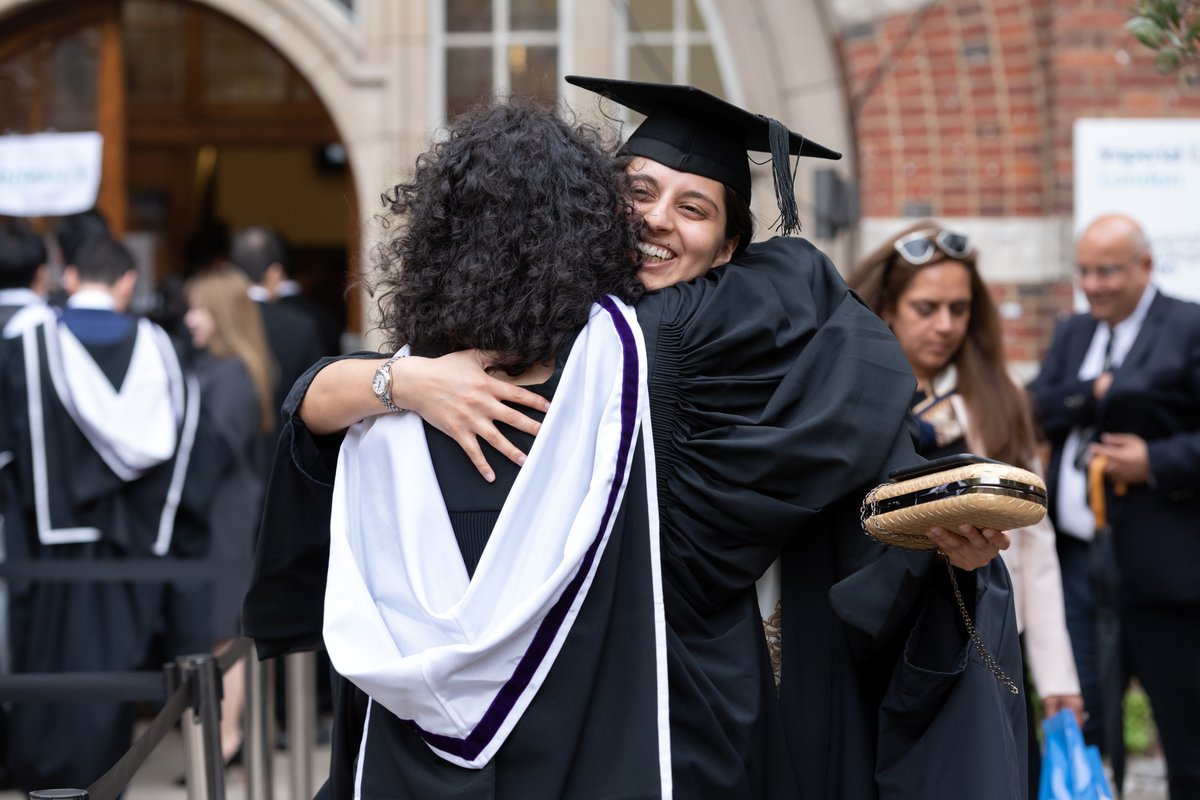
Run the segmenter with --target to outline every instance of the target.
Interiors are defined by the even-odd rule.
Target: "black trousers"
[[[1122,619],[1127,652],[1132,668],[1149,697],[1162,744],[1167,765],[1170,799],[1175,800],[1192,800],[1200,797],[1200,604],[1125,608]]]

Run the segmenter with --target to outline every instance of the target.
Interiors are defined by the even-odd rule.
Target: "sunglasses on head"
[[[936,232],[932,229],[912,233],[898,239],[894,244],[895,251],[906,261],[913,266],[920,266],[929,262],[939,249],[952,259],[964,259],[971,251],[970,239],[964,234],[943,229]]]

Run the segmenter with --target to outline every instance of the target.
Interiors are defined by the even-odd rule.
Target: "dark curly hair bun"
[[[607,292],[633,303],[644,290],[637,279],[636,244],[640,227],[626,201],[625,161],[606,149],[602,131],[586,126],[571,126],[543,107],[512,101],[478,109],[455,121],[447,137],[418,158],[413,181],[397,185],[383,197],[390,236],[376,250],[382,327],[391,333],[393,348],[408,343],[418,352],[437,354],[475,347],[501,353],[511,373],[554,358],[585,324],[591,304]]]

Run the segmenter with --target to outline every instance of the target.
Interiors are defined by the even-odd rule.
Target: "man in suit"
[[[230,260],[247,275],[253,284],[251,294],[261,311],[269,346],[278,369],[275,402],[277,412],[297,378],[323,355],[316,323],[309,315],[294,307],[276,302],[276,289],[286,278],[285,264],[287,257],[285,242],[276,231],[262,226],[250,226],[238,230],[234,235],[230,250]]]
[[[279,302],[279,287],[288,280],[286,268],[288,257],[286,244],[281,234],[270,228],[262,226],[247,226],[236,231],[230,245],[230,261],[247,275],[254,284],[249,291],[261,312],[269,347],[277,368],[274,403],[277,423],[267,452],[273,452],[284,423],[280,410],[294,383],[313,364],[323,356],[320,333],[316,320],[303,310],[289,303]],[[276,672],[277,718],[281,729],[276,743],[286,745],[285,720],[286,673],[280,661]],[[326,657],[322,654],[318,666],[318,703],[323,708],[329,705],[328,697]]]
[[[1090,310],[1059,323],[1041,371],[1029,387],[1036,415],[1053,448],[1048,475],[1052,514],[1058,532],[1068,623],[1089,716],[1084,735],[1098,742],[1106,714],[1110,731],[1121,709],[1103,703],[1100,679],[1107,654],[1098,652],[1093,576],[1097,560],[1096,519],[1088,505],[1086,472],[1090,461],[1102,457],[1104,496],[1117,580],[1117,607],[1128,670],[1137,676],[1150,698],[1166,757],[1171,797],[1200,797],[1200,586],[1200,306],[1163,295],[1152,283],[1152,256],[1142,228],[1129,216],[1112,214],[1093,220],[1077,242],[1077,273]]]

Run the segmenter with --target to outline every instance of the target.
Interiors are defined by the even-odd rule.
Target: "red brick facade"
[[[1073,297],[1071,284],[1063,282],[1048,283],[992,283],[990,287],[993,299],[1002,310],[1009,304],[1016,303],[1023,309],[1020,319],[1006,319],[1002,320],[1006,339],[1006,350],[1009,360],[1015,364],[1035,364],[1040,362],[1056,321],[1072,307]]]
[[[849,26],[842,32],[841,49],[857,138],[863,216],[881,218],[916,216],[985,218],[1068,216],[1073,212],[1072,130],[1079,117],[1200,117],[1200,87],[1185,87],[1177,77],[1156,74],[1152,54],[1124,30],[1131,3],[1124,0],[947,0],[906,13]],[[1070,309],[1070,290],[1066,285],[1039,289],[1044,298],[1035,299],[1025,286],[997,287],[1029,306],[1021,319],[1005,324],[1014,360],[1038,359],[1047,343],[1054,314],[1039,304],[1052,300],[1063,313]]]
[[[1152,55],[1125,31],[1129,4],[1123,0],[947,0],[922,10],[852,26],[843,31],[842,50],[857,133],[865,217],[905,216],[926,207],[935,216],[1035,216],[1072,213],[1072,125],[1078,117],[1192,117],[1200,115],[1200,87],[1186,87],[1175,77],[1156,74]]]

